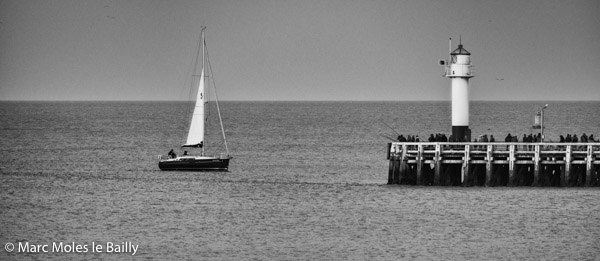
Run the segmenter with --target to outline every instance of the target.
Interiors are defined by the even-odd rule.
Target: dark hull
[[[162,170],[175,170],[198,171],[209,171],[211,170],[224,171],[228,170],[228,167],[230,158],[212,158],[208,159],[193,159],[171,160],[159,161],[159,168]]]

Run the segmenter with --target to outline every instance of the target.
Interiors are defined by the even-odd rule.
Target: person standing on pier
[[[487,143],[489,141],[486,133],[485,135],[483,135],[482,139],[481,137],[481,142],[483,142]]]

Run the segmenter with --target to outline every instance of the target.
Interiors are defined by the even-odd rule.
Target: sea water
[[[598,259],[600,251],[600,192],[599,188],[466,187],[387,186],[388,164],[385,151],[389,136],[418,135],[423,139],[434,133],[449,134],[451,123],[450,102],[220,102],[231,160],[229,172],[165,172],[158,169],[157,156],[174,148],[177,153],[185,140],[189,118],[189,104],[184,102],[0,102],[0,246],[16,246],[11,252],[0,250],[0,260],[130,259],[182,260],[395,260],[402,259],[471,260],[566,260]],[[500,141],[509,133],[519,136],[536,132],[530,128],[541,105],[534,102],[472,102],[470,119],[473,138],[487,133]],[[545,111],[546,140],[557,141],[559,135],[587,133],[600,139],[600,102],[553,102]],[[86,245],[88,252],[19,251],[19,245],[32,245]],[[207,133],[207,153],[217,153],[214,147],[222,144],[218,124],[212,124]],[[106,252],[108,246],[138,246],[136,252]],[[98,245],[105,246],[100,252],[91,250]],[[208,112],[214,117],[216,109]]]

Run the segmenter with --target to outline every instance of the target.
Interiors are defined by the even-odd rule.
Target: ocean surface
[[[450,102],[220,102],[230,153],[233,157],[229,172],[166,172],[158,170],[157,157],[173,148],[179,153],[187,132],[189,104],[184,102],[0,102],[0,245],[14,244],[14,251],[0,250],[0,260],[138,259],[175,260],[562,260],[600,260],[600,188],[478,187],[435,187],[387,185],[386,136],[415,135],[426,138],[433,133],[451,133]],[[535,112],[544,104],[535,102],[472,102],[470,119],[473,138],[487,133],[502,141],[508,133],[520,136],[531,133]],[[558,135],[587,133],[600,138],[600,102],[552,102],[545,111],[546,139],[558,141]],[[86,245],[88,252],[52,252],[52,243]],[[135,255],[127,251],[107,253],[107,243],[138,245]],[[17,250],[25,243],[31,245],[49,245],[47,253],[23,253]],[[220,138],[215,128],[208,131],[207,151],[214,154]],[[92,244],[106,246],[101,253],[92,251]]]

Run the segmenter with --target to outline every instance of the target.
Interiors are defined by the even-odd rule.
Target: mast
[[[205,123],[206,121],[204,113],[205,109],[204,95],[205,89],[205,73],[204,75],[205,67],[205,61],[206,49],[205,44],[206,46],[204,31],[207,27],[203,27],[201,31],[202,51],[202,64],[201,79],[201,83],[200,87],[198,91],[202,93],[200,99],[201,97],[202,107],[202,129],[201,142],[204,143],[205,133]],[[205,146],[201,146],[201,156],[205,156]]]

